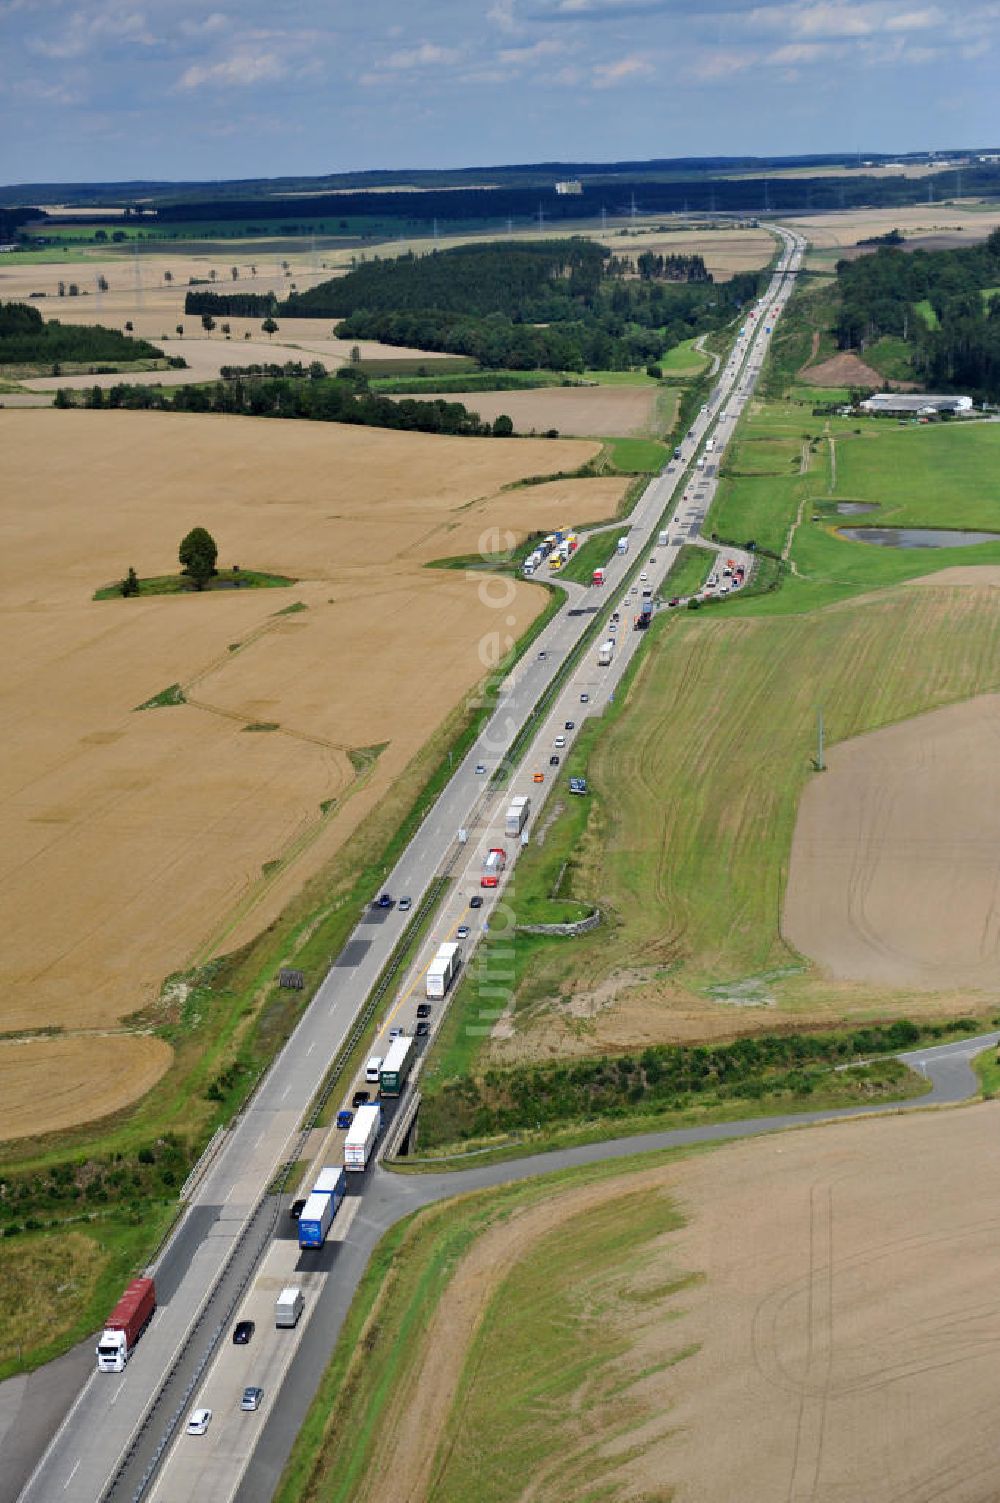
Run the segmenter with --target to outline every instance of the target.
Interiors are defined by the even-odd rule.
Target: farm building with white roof
[[[932,395],[921,393],[913,394],[890,392],[873,395],[861,403],[862,409],[872,414],[929,416],[944,413],[967,413],[973,410],[972,398],[964,395]]]

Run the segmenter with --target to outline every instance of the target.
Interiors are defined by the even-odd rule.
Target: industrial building
[[[862,410],[873,415],[908,416],[934,416],[944,413],[970,413],[973,409],[972,399],[964,395],[931,395],[923,393],[905,393],[889,392],[874,395],[860,403]]]

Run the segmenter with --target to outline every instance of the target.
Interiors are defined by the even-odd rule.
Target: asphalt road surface
[[[397,908],[365,912],[289,1041],[213,1156],[155,1269],[161,1304],[123,1375],[91,1373],[66,1413],[59,1405],[58,1428],[19,1495],[27,1503],[93,1503],[105,1497],[131,1498],[161,1461],[162,1470],[149,1497],[232,1497],[247,1467],[247,1487],[273,1467],[253,1439],[303,1405],[286,1400],[286,1393],[305,1395],[309,1371],[318,1382],[330,1331],[339,1328],[345,1290],[385,1224],[386,1181],[402,1180],[373,1171],[355,1180],[330,1241],[320,1254],[299,1254],[279,1207],[264,1193],[279,1166],[298,1151],[302,1117],[409,920]],[[682,543],[697,537],[715,491],[716,463],[702,448],[711,433],[724,445],[751,390],[767,346],[769,329],[789,294],[805,241],[785,231],[783,259],[683,445],[681,459],[651,481],[627,522],[631,551],[610,561],[603,591],[564,584],[569,599],[505,682],[494,714],[384,883],[390,893],[419,899],[439,872],[452,871],[462,912],[481,860],[513,793],[539,789],[532,774],[542,769],[550,786],[549,760],[558,726],[602,711],[644,636],[628,629],[625,607],[613,662],[599,669],[595,650],[588,650],[543,716],[518,773],[498,794],[488,779],[598,609],[610,612],[625,580],[640,564],[654,593],[662,584]],[[414,1012],[428,952],[458,927],[459,907],[447,905],[384,1023]],[[292,1277],[308,1291],[307,1311],[295,1332],[275,1333],[268,1317],[275,1285]],[[251,1366],[240,1369],[227,1345],[229,1326],[245,1303],[259,1321]],[[219,1410],[205,1437],[176,1436],[177,1421],[197,1402]],[[265,1388],[264,1407],[254,1415],[234,1411],[231,1404],[242,1377]],[[20,1446],[16,1476],[0,1449],[0,1472],[19,1486],[47,1431],[39,1422],[33,1447]],[[670,544],[654,547],[658,528],[668,525]],[[469,830],[469,845],[459,845],[458,830]]]

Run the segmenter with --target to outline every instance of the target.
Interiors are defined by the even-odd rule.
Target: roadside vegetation
[[[653,1131],[682,1119],[686,1125],[693,1111],[715,1117],[715,1108],[730,1116],[903,1099],[929,1088],[896,1059],[879,1059],[955,1031],[974,1032],[984,1027],[982,1020],[972,1017],[949,1024],[919,1024],[906,1020],[842,1032],[759,1034],[720,1045],[653,1045],[638,1053],[627,1052],[549,1063],[485,1070],[447,1082],[425,1099],[421,1108],[417,1151],[421,1155],[473,1141],[480,1145],[509,1136],[529,1135],[536,1146],[555,1128],[593,1126],[597,1137],[615,1135],[617,1121],[628,1118],[628,1132]]]

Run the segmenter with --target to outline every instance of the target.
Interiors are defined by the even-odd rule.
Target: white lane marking
[[[79,1458],[74,1465],[63,1487],[64,1492],[68,1489],[81,1463]]]
[[[309,1046],[305,1053],[308,1055],[312,1053],[316,1046],[315,1040]]]
[[[125,1379],[123,1378],[109,1401],[112,1406],[116,1403],[125,1385]]]
[[[290,1083],[286,1088],[281,1097],[280,1100],[283,1101],[286,1099],[292,1088]]]

